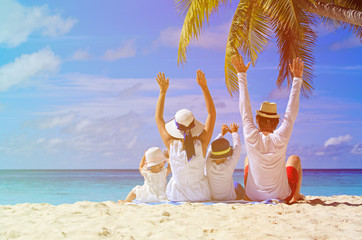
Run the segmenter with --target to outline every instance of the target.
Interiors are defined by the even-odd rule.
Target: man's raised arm
[[[234,56],[232,59],[232,63],[237,71],[238,72],[237,77],[238,75],[239,89],[239,104],[243,127],[243,133],[246,141],[253,141],[253,139],[256,135],[258,131],[253,122],[253,118],[250,101],[247,86],[246,72],[250,66],[250,62],[245,66],[243,62],[242,58],[239,54],[238,56]]]
[[[274,132],[284,138],[290,139],[289,138],[291,135],[294,123],[296,119],[298,113],[299,107],[299,99],[301,86],[303,82],[302,78],[303,74],[304,63],[301,59],[297,58],[295,59],[294,59],[292,64],[289,64],[290,69],[293,74],[293,81],[292,88],[290,94],[288,103],[284,117],[281,126]]]

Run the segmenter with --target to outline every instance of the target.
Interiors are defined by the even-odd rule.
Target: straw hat
[[[175,117],[165,124],[166,131],[173,137],[181,139],[185,138],[184,137],[184,132],[178,129],[179,127],[177,125],[188,128],[190,124],[194,123],[194,127],[192,127],[190,132],[193,137],[198,136],[202,133],[204,129],[204,125],[200,122],[194,118],[194,116],[190,110],[186,109],[181,109],[176,113]]]
[[[162,163],[167,160],[163,153],[161,149],[157,147],[150,147],[145,153],[145,155],[147,167],[151,167],[159,164]]]
[[[219,138],[211,143],[211,153],[210,157],[212,160],[216,160],[226,158],[232,155],[233,151],[233,149],[230,145],[228,140],[224,138]]]
[[[281,116],[277,114],[277,107],[276,103],[272,102],[264,101],[261,105],[260,110],[256,110],[257,115],[259,115],[263,117],[270,118],[278,118]]]

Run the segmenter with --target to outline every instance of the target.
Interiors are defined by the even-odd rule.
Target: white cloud
[[[1,0],[0,17],[0,44],[4,44],[9,47],[15,47],[22,43],[27,41],[28,37],[33,33],[40,32],[41,35],[46,36],[54,37],[63,35],[70,31],[70,30],[77,21],[73,18],[69,18],[65,19],[60,16],[60,14],[50,14],[47,6],[35,7],[26,7],[13,0]]]
[[[108,61],[114,61],[123,58],[127,58],[134,57],[136,54],[136,48],[135,39],[131,39],[123,43],[121,47],[114,49],[108,49],[101,58],[102,59]]]
[[[180,40],[181,28],[177,27],[168,27],[160,32],[159,36],[155,42],[153,43],[156,45],[160,44],[161,45],[168,47],[178,47],[179,41]]]
[[[324,147],[326,147],[334,145],[337,145],[348,142],[353,138],[348,134],[347,135],[336,137],[332,137],[327,140],[324,144]]]
[[[134,136],[132,140],[131,140],[127,146],[127,149],[131,149],[136,142],[138,137],[139,136]]]
[[[68,114],[64,114],[52,117],[49,117],[44,119],[37,124],[39,128],[43,129],[47,129],[51,128],[64,126],[72,122],[75,118],[75,114],[74,113],[70,113]]]
[[[356,144],[351,151],[352,154],[357,155],[362,155],[362,142],[361,142],[357,144]]]
[[[362,45],[362,41],[358,38],[356,36],[352,35],[351,37],[345,40],[338,42],[333,43],[330,47],[331,50],[339,50],[352,48],[361,47]]]
[[[269,93],[268,98],[279,100],[280,99],[289,99],[290,90],[287,88],[280,88],[282,89],[276,88],[278,89],[274,89]]]
[[[37,52],[30,54],[24,54],[14,60],[14,62],[4,65],[0,67],[0,91],[4,91],[15,85],[25,84],[29,80],[35,77],[43,76],[48,73],[57,71],[61,63],[60,58],[53,53],[49,47],[47,47],[42,49]]]
[[[48,141],[49,145],[55,145],[63,143],[64,140],[59,138],[52,138],[54,139],[49,139]]]
[[[200,35],[198,40],[194,40],[190,41],[190,46],[207,49],[218,50],[224,50],[226,46],[227,38],[229,29],[231,22],[223,25],[215,26],[217,27],[206,28]],[[179,46],[180,36],[181,32],[181,28],[177,27],[168,27],[160,32],[158,37],[153,43],[153,49],[157,48],[161,45],[162,46],[176,48]]]
[[[89,60],[91,59],[91,55],[89,53],[88,49],[79,49],[73,54],[72,59],[76,61],[81,60]]]
[[[194,41],[190,45],[206,49],[220,50],[224,50],[226,46],[228,34],[231,23],[232,22],[212,28],[209,28],[205,30],[205,32],[201,35],[199,39]]]

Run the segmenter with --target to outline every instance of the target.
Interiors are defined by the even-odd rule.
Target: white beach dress
[[[183,148],[183,144],[181,140],[176,140],[171,143],[170,147],[169,158],[170,163],[172,172],[172,176],[167,186],[166,192],[169,200],[174,201],[209,201],[211,197],[208,181],[205,175],[205,159],[203,155],[202,149],[202,145],[200,140],[195,140],[194,146],[195,148],[195,155],[188,161],[186,152]]]
[[[167,173],[167,169],[164,167],[161,171],[157,173],[153,173],[150,171],[146,170],[142,171],[142,173],[144,177],[144,185],[140,186],[138,185],[132,189],[132,191],[136,196],[135,200],[146,203],[149,202],[156,202],[167,201],[166,190],[167,181],[166,177]]]

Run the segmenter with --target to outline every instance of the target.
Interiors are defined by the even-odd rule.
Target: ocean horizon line
[[[13,168],[15,169],[0,169],[0,171],[18,170],[19,171],[136,171],[140,170],[138,168],[126,169],[113,169],[89,168],[90,169],[84,168],[79,168],[59,169],[53,168],[55,169],[19,169]],[[340,170],[349,171],[361,171],[362,169],[362,168],[306,168],[302,170],[305,171],[305,170],[310,171],[323,170],[338,171],[342,171]],[[245,169],[239,168],[237,169],[234,170],[236,171],[242,171]]]

